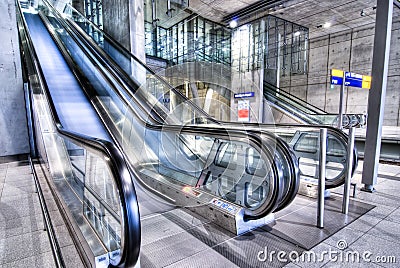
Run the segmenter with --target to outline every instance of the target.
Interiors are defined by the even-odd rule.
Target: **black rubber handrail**
[[[158,131],[165,131],[176,134],[189,134],[212,137],[217,139],[221,138],[229,140],[246,141],[260,152],[261,156],[265,159],[271,159],[267,162],[273,163],[274,156],[271,154],[270,149],[265,142],[268,138],[281,144],[285,144],[280,138],[271,133],[266,133],[255,130],[251,130],[247,131],[235,129],[223,128],[209,125],[201,126],[153,124],[151,124],[143,120],[137,112],[133,109],[132,111],[142,125],[147,128]],[[249,219],[255,219],[263,217],[274,211],[278,205],[279,198],[278,191],[271,191],[270,197],[266,198],[270,201],[265,203],[253,210],[249,208],[245,208],[245,217]],[[82,85],[94,107],[100,107],[97,97],[95,98],[94,90],[87,80],[76,72],[75,75],[79,77],[79,81]],[[111,121],[107,121],[107,118],[100,116],[103,120],[104,124],[113,140],[118,144],[118,140],[113,133],[116,133],[116,129],[113,129]],[[278,171],[276,165],[272,165],[273,178],[274,178],[270,185],[272,187],[278,187]],[[55,15],[59,18],[61,24],[68,32],[73,33],[69,28],[70,26],[65,23],[58,11],[54,10]],[[72,60],[66,58],[67,62],[71,67],[74,72],[79,69]],[[129,105],[129,100],[126,100],[126,95],[116,92],[122,99],[124,101]],[[71,36],[82,50],[84,50],[82,46],[76,38],[72,34]],[[68,57],[66,49],[62,49],[59,44],[60,51]],[[113,76],[113,80],[116,80],[114,71],[106,74]],[[104,73],[103,74],[103,75],[107,81],[108,79]],[[98,111],[99,114],[105,114],[101,111]],[[55,35],[52,37],[58,39]],[[60,43],[61,41],[56,41],[56,43]],[[48,7],[52,7],[47,3]],[[138,176],[139,182],[141,181]]]
[[[179,95],[179,97],[186,101],[193,107],[198,111],[199,110],[203,111],[202,115],[203,114],[206,118],[212,122],[217,124],[221,124],[222,122],[215,119],[206,113],[203,110],[190,100],[178,90],[170,84],[163,78],[155,73],[152,69],[142,62],[134,55],[127,50],[106,33],[101,30],[99,27],[89,20],[85,21],[86,22],[96,29],[96,31],[101,32],[114,47],[118,49],[120,53],[129,58],[130,57],[134,59],[144,67],[147,71],[153,75],[160,81],[165,85],[175,94]],[[132,84],[128,81],[132,81],[122,68],[111,59],[109,55],[100,49],[96,49],[97,45],[89,38],[88,38],[86,33],[73,21],[66,19],[72,25],[71,30],[76,32],[79,36],[83,38],[86,43],[90,45],[97,54],[100,55],[111,68],[116,70],[115,72],[117,76],[122,77],[122,83],[132,86]],[[157,121],[162,124],[166,123],[162,119],[153,117],[152,120]],[[83,15],[78,11],[68,4],[67,4],[69,8],[78,14]],[[139,101],[135,104],[142,106]],[[116,80],[119,78],[114,76]],[[228,125],[231,123],[229,121]],[[129,92],[129,89],[126,90]],[[135,85],[133,86],[139,87]]]
[[[283,128],[300,129],[303,131],[319,131],[320,128],[326,128],[327,130],[328,137],[331,136],[336,137],[347,149],[348,135],[341,130],[331,126],[321,125],[304,125],[282,124],[271,124],[259,123],[261,124],[247,123],[225,122],[224,121],[224,125],[241,127],[244,126],[248,129],[253,129],[251,128],[260,129],[271,129],[273,130],[277,128]],[[328,189],[337,187],[343,184],[345,179],[345,172],[343,172],[342,176],[334,180],[326,180],[326,188]],[[358,163],[358,154],[357,149],[355,146],[353,150],[353,155],[354,159],[352,169],[352,177],[357,169]]]
[[[279,88],[272,84],[266,81],[264,81],[264,88],[267,88],[271,90],[271,93],[283,95],[291,101],[304,107],[304,108],[309,110],[312,115],[312,113],[317,114],[328,114],[327,112],[303,100],[280,88]]]
[[[288,113],[294,116],[303,123],[310,124],[324,124],[324,119],[328,117],[334,118],[328,123],[332,124],[336,123],[339,114],[329,113],[297,97],[286,91],[281,89],[270,83],[266,81],[264,81],[263,93],[265,98],[276,108],[284,113]],[[346,116],[358,116],[361,114],[346,114]]]
[[[18,12],[23,27],[23,31],[21,38],[25,38],[26,42],[22,42],[24,45],[24,51],[29,53],[24,55],[25,60],[32,62],[27,66],[35,69],[29,69],[30,75],[35,75],[38,81],[33,81],[33,86],[42,88],[45,93],[46,99],[49,106],[54,125],[59,135],[84,148],[102,155],[112,174],[113,182],[116,186],[120,197],[122,218],[121,225],[121,251],[120,256],[114,265],[119,266],[133,267],[138,262],[141,242],[141,235],[140,218],[136,193],[132,178],[124,158],[118,148],[112,143],[108,141],[91,137],[64,129],[58,116],[55,106],[44,78],[43,72],[39,62],[30,36],[29,31],[18,0],[16,0]]]

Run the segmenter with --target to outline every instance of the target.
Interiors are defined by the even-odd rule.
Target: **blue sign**
[[[331,84],[334,85],[342,85],[343,81],[343,77],[336,77],[332,76],[331,79]]]
[[[255,95],[255,93],[253,92],[246,92],[244,93],[240,93],[234,94],[234,98],[236,99],[237,98],[245,98],[254,97]]]
[[[359,87],[360,88],[362,87],[363,77],[362,75],[357,74],[349,72],[345,72],[345,86]]]
[[[344,86],[349,86],[367,89],[371,88],[372,77],[349,72],[345,72],[341,70],[336,69],[332,69],[331,72],[331,85],[342,85],[344,81]]]

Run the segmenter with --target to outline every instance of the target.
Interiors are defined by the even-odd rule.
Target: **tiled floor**
[[[55,267],[48,235],[44,228],[43,218],[38,196],[36,192],[33,176],[28,161],[24,160],[16,161],[12,161],[0,164],[0,267]],[[61,251],[67,267],[83,267],[72,241],[69,235],[49,189],[43,175],[39,172],[39,177],[41,185],[56,234]]]
[[[324,241],[309,251],[315,253],[315,257],[321,259],[311,262],[301,259],[286,266],[289,267],[399,267],[400,259],[400,197],[398,193],[400,189],[400,166],[381,164],[379,172],[380,177],[376,186],[377,193],[357,192],[357,200],[377,206],[368,213]],[[55,267],[51,249],[47,234],[43,227],[42,214],[31,171],[27,161],[19,160],[0,164],[0,267]],[[39,168],[37,168],[38,174],[60,247],[67,267],[83,267],[75,248],[49,189]],[[353,179],[361,188],[361,176],[362,162],[360,162],[356,173]],[[391,258],[392,256],[396,258],[397,263],[381,263],[375,262],[377,257]],[[361,255],[359,261],[346,260],[356,252]],[[332,191],[332,195],[339,196],[342,192],[342,187]],[[338,241],[345,242],[346,246],[342,251],[338,247]],[[373,262],[363,261],[362,254],[370,253],[367,257]],[[329,251],[336,255],[329,256]]]
[[[301,258],[285,267],[374,267],[400,267],[400,166],[396,165],[380,164],[378,182],[375,187],[377,191],[371,194],[366,192],[358,191],[356,199],[376,206],[375,208],[357,220],[324,241],[312,249],[308,253],[313,252],[324,260],[313,262],[305,261]],[[362,177],[362,162],[360,160],[357,171],[352,180],[358,184],[358,190],[362,186],[361,181]],[[384,263],[380,262],[377,258],[385,259],[394,257],[397,261],[393,263],[388,262]],[[346,246],[344,250],[339,250],[338,245],[339,241],[345,241]],[[335,195],[343,193],[343,187],[341,187],[332,192]],[[359,254],[359,261],[349,258],[350,254]],[[336,251],[339,253],[333,253],[332,257],[328,257],[329,251]],[[322,251],[328,252],[323,257]],[[366,260],[363,259],[363,253],[365,258]]]
[[[1,189],[0,202],[0,267],[27,267],[35,265],[46,267],[54,267],[50,245],[47,234],[44,230],[43,219],[38,197],[35,191],[35,187],[30,167],[27,161],[20,161],[0,164],[0,184]]]

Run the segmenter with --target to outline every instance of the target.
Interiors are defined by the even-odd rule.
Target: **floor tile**
[[[399,208],[395,210],[385,218],[386,220],[395,222],[400,223],[400,208]]]
[[[373,235],[366,234],[350,246],[349,250],[359,252],[361,256],[365,255],[366,259],[371,260],[372,263],[380,265],[386,267],[398,267],[398,262],[400,258],[399,244],[381,238]],[[386,259],[394,257],[397,261],[397,263],[392,263],[388,262],[384,263],[380,262],[379,259],[386,258]]]
[[[9,268],[9,267],[18,268],[30,268],[34,267],[47,268],[51,268],[56,267],[54,262],[53,255],[51,251],[41,253],[34,256],[21,259],[2,265],[0,265],[0,267]]]
[[[364,215],[362,216],[354,222],[348,225],[347,228],[356,230],[362,232],[366,232],[368,231],[381,221],[383,220],[372,216],[366,215]]]
[[[370,230],[369,230],[367,234],[372,235],[400,244],[400,227],[400,223],[398,223],[384,220],[380,222]],[[398,246],[400,249],[400,245]]]
[[[73,268],[84,267],[84,266],[76,249],[75,246],[71,245],[70,246],[62,247],[61,250],[62,257],[64,262],[66,266],[66,268]]]
[[[38,254],[46,252],[51,250],[47,232],[40,230],[35,232],[24,234],[3,239],[0,239],[0,263],[2,264],[11,262],[16,261],[20,259],[34,256]]]
[[[344,242],[343,241],[349,246],[357,240],[362,236],[364,235],[364,232],[359,231],[354,229],[351,229],[346,227],[339,231],[335,234],[328,238],[329,239],[324,240],[324,243],[328,244],[334,247],[338,247],[338,243]]]

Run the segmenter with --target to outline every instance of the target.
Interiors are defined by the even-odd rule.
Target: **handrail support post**
[[[320,128],[320,135],[319,139],[320,143],[319,158],[319,172],[318,195],[317,218],[317,227],[320,228],[324,228],[324,215],[325,199],[324,201],[325,195],[325,188],[326,166],[326,162],[327,140],[327,130],[326,128],[322,128],[321,130]]]
[[[344,214],[348,214],[349,207],[349,203],[350,191],[352,175],[353,157],[354,145],[355,133],[355,129],[356,128],[352,127],[349,129],[348,142],[347,152],[346,167],[346,172],[343,197],[342,209],[342,213]]]

